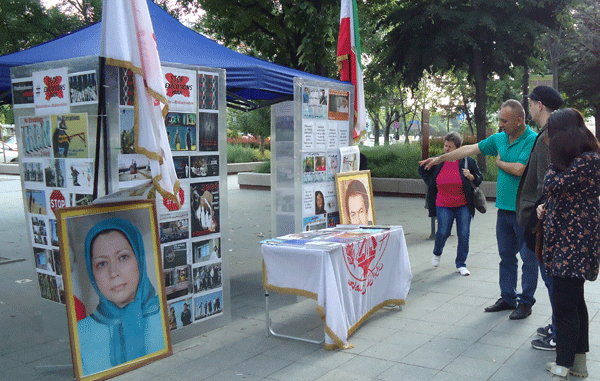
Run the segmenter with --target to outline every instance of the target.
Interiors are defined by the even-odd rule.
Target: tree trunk
[[[529,70],[528,65],[523,65],[524,73],[522,81],[522,86],[523,100],[522,102],[526,117],[527,120],[529,113],[528,105],[530,104],[527,101],[524,96],[529,94]]]
[[[477,134],[477,140],[478,142],[486,138],[486,99],[487,98],[486,91],[486,84],[487,78],[483,66],[483,60],[481,51],[477,48],[475,48],[473,53],[474,76],[476,92],[476,96],[475,118]],[[480,154],[477,159],[481,171],[486,173],[487,167],[485,157]]]
[[[374,144],[375,146],[379,146],[380,128],[380,123],[379,118],[373,118],[373,122],[374,138]]]
[[[595,134],[598,140],[599,137],[600,139],[600,105],[596,105],[595,108],[595,113],[594,117],[595,123]]]

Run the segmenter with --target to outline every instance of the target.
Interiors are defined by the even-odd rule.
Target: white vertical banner
[[[135,151],[149,158],[152,172],[154,186],[163,197],[172,201],[179,205],[181,201],[179,195],[180,185],[174,167],[165,127],[164,118],[168,110],[168,103],[164,85],[164,81],[153,28],[146,0],[103,0],[103,11],[101,55],[105,57],[107,64],[127,68],[134,72],[135,82],[134,120],[135,140]]]

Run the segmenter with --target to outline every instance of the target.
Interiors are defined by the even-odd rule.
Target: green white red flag
[[[364,97],[363,74],[361,60],[361,53],[356,0],[341,0],[340,26],[337,53],[337,63],[340,70],[340,80],[345,81],[350,81],[355,87],[354,110],[354,123],[353,138],[356,142],[362,135],[366,133],[366,113]]]
[[[134,106],[134,122],[135,140],[134,145],[136,153],[145,155],[150,161],[154,187],[163,197],[180,205],[179,195],[180,184],[175,171],[164,122],[164,118],[168,110],[168,102],[166,96],[162,71],[153,28],[146,0],[104,0],[103,5],[101,54],[109,65],[127,68],[133,72],[135,89]]]

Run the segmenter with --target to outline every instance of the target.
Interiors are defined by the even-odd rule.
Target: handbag
[[[469,180],[470,183],[473,188],[473,200],[475,208],[481,213],[486,213],[487,209],[487,204],[485,196],[482,190],[471,181]],[[468,169],[468,160],[469,159],[465,158],[465,169]]]

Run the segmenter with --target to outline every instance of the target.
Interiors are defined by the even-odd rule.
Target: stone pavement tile
[[[47,357],[51,354],[55,354],[61,352],[66,352],[70,353],[70,343],[63,340],[53,340],[51,341],[35,345],[29,347],[6,353],[2,356],[9,358],[11,358],[23,363],[30,363]]]
[[[372,379],[371,377],[367,377],[361,374],[355,374],[357,373],[347,371],[343,369],[338,368],[330,371],[315,380],[316,381],[337,381],[341,380],[348,381],[371,381]]]
[[[466,316],[460,320],[454,323],[454,325],[467,327],[471,327],[475,329],[483,328],[488,330],[492,330],[496,326],[502,322],[508,320],[508,316],[511,311],[501,312],[497,312],[491,313],[485,312],[483,308],[478,309],[480,310],[475,309],[472,313]]]
[[[227,369],[229,364],[227,366],[223,366],[222,361],[219,367],[215,365],[210,361],[215,359],[212,355],[207,358],[201,357],[193,361],[186,361],[178,365],[177,365],[163,369],[152,373],[159,377],[162,376],[173,379],[186,380],[199,380],[207,378],[215,374],[218,374]]]
[[[359,355],[362,356],[371,357],[394,362],[400,362],[401,360],[420,347],[420,345],[408,342],[402,345],[394,344],[386,342],[381,342],[376,345],[372,346],[366,350]],[[357,361],[361,361],[359,358]]]
[[[0,369],[0,380],[12,381],[15,380],[39,380],[48,381],[52,380],[59,381],[72,381],[74,377],[72,367],[64,367],[52,369],[44,368],[36,368],[28,363],[27,365],[23,365],[9,369]]]
[[[368,320],[367,322],[362,324],[353,334],[351,337],[355,337],[360,338],[377,341],[380,341],[393,334],[398,330],[368,324]]]
[[[292,340],[282,339],[276,339],[281,341],[281,345],[274,347],[274,348],[264,352],[263,355],[271,357],[274,357],[294,362],[322,348],[320,345]]]
[[[501,363],[489,361],[462,356],[459,356],[455,359],[442,370],[445,372],[452,373],[460,377],[467,376],[473,377],[475,379],[487,380],[490,377],[501,367]]]
[[[350,361],[356,358],[358,356],[355,354],[349,353],[345,350],[337,350],[331,351],[321,348],[316,351],[311,353],[304,357],[298,360],[297,363],[302,363],[320,367],[328,369],[333,369],[338,367],[342,364]]]
[[[494,331],[490,331],[479,340],[480,343],[501,346],[516,349],[521,347],[525,343],[530,341],[528,336],[520,336]]]
[[[275,380],[284,381],[288,381],[292,380],[297,381],[310,381],[315,380],[330,371],[330,369],[322,368],[310,365],[297,363],[294,363],[274,373],[266,378]]]
[[[227,329],[227,327],[222,327],[205,333],[201,335],[202,341],[211,344],[216,348],[219,348],[239,341],[250,336],[250,335],[240,332],[232,330]]]
[[[462,356],[494,363],[502,364],[506,362],[516,351],[516,349],[499,346],[487,344],[478,343],[474,343],[468,347],[461,355]]]
[[[551,377],[550,373],[545,370],[545,364],[549,361],[548,357],[552,355],[543,351],[537,351],[540,355],[538,356],[524,355],[525,351],[518,351],[500,367],[498,371],[489,378],[490,381],[512,381],[516,380],[539,381],[549,381]],[[574,381],[576,378],[572,378]]]
[[[138,369],[134,370],[118,376],[111,379],[113,381],[145,381],[151,379],[157,375],[145,372],[143,367]],[[160,377],[165,377],[164,375],[160,375]]]
[[[487,380],[483,378],[478,378],[466,375],[461,375],[459,376],[453,373],[448,372],[444,371],[440,371],[432,378],[428,381],[483,381]],[[515,381],[517,380],[512,380]]]
[[[214,344],[207,341],[203,341],[201,337],[197,337],[186,341],[185,340],[186,346],[185,348],[176,348],[176,346],[182,344],[182,343],[177,344],[174,348],[174,352],[173,356],[167,358],[160,361],[167,363],[167,366],[176,365],[180,365],[180,363],[189,360],[194,360],[215,350],[220,348]]]
[[[251,374],[246,374],[236,371],[228,369],[224,371],[206,378],[199,377],[198,380],[203,380],[210,381],[208,380],[221,381],[246,380],[251,381],[257,381],[265,379],[262,377]]]
[[[600,362],[600,340],[592,340],[592,336],[590,331],[590,351],[588,352],[586,358],[587,356],[588,361],[591,360]]]
[[[485,298],[489,298],[489,303],[483,305],[485,306],[494,304],[496,300],[500,297],[500,291],[498,283],[498,277],[497,273],[489,282],[483,281],[477,282],[477,287],[466,288],[462,294],[465,295],[480,297]]]
[[[0,373],[5,370],[10,370],[8,369],[19,367],[23,365],[24,365],[24,363],[17,360],[17,359],[5,357],[6,356],[0,356]]]
[[[417,320],[421,318],[432,310],[429,307],[425,305],[416,306],[412,304],[412,301],[407,298],[406,303],[400,312],[402,314],[397,317],[402,318]]]
[[[440,333],[439,336],[458,339],[466,341],[473,343],[477,341],[487,333],[489,329],[481,327],[477,328],[473,328],[453,325]]]
[[[402,362],[405,363],[441,370],[447,366],[452,361],[462,354],[468,347],[470,343],[466,341],[456,339],[441,337],[435,337],[430,341],[414,351],[403,359]]]
[[[461,307],[464,305],[472,306],[477,307],[483,307],[488,302],[488,298],[486,298],[474,296],[462,294],[457,296],[453,299],[450,302],[457,305]]]
[[[409,319],[405,319],[407,323],[402,329],[403,331],[433,335],[437,335],[439,334],[448,328],[450,324],[435,322],[416,320]]]
[[[361,375],[365,377],[371,378],[375,378],[382,373],[391,367],[396,363],[384,360],[370,357],[366,357],[361,354],[357,357],[341,365],[340,368],[347,372]]]
[[[377,376],[377,380],[390,381],[397,381],[401,379],[403,381],[427,381],[432,379],[438,371],[437,370],[424,367],[401,363],[397,363]]]
[[[402,329],[402,322],[398,318],[402,317],[404,311],[397,308],[383,308],[376,313],[368,318],[363,324],[363,325],[367,324],[371,326],[376,326],[384,328],[393,329]]]
[[[533,323],[530,319],[533,315],[530,315],[528,318],[520,320],[513,320],[507,319],[501,322],[494,327],[493,327],[492,331],[506,333],[521,336],[529,337],[535,334],[538,327],[540,327],[542,323],[541,321]]]
[[[260,354],[254,357],[248,359],[231,367],[231,370],[237,373],[248,374],[263,378],[268,376],[286,367],[293,363],[290,361]]]
[[[353,348],[342,350],[346,353],[356,354],[360,354],[373,346],[378,344],[379,342],[373,340],[358,338],[360,337],[351,336],[348,340],[350,344],[352,344],[355,346]]]
[[[266,328],[265,319],[261,320],[242,317],[240,318],[232,318],[233,320],[227,327],[230,329],[249,335],[265,334]]]
[[[400,346],[404,346],[409,345],[415,347],[419,347],[424,344],[432,340],[434,336],[428,334],[418,333],[406,331],[399,331],[382,340],[384,343],[388,343]]]
[[[472,314],[477,307],[466,305],[457,305],[451,302],[449,302],[435,310],[425,315],[420,319],[424,321],[435,322],[446,324],[453,324],[461,320],[466,316]]]

